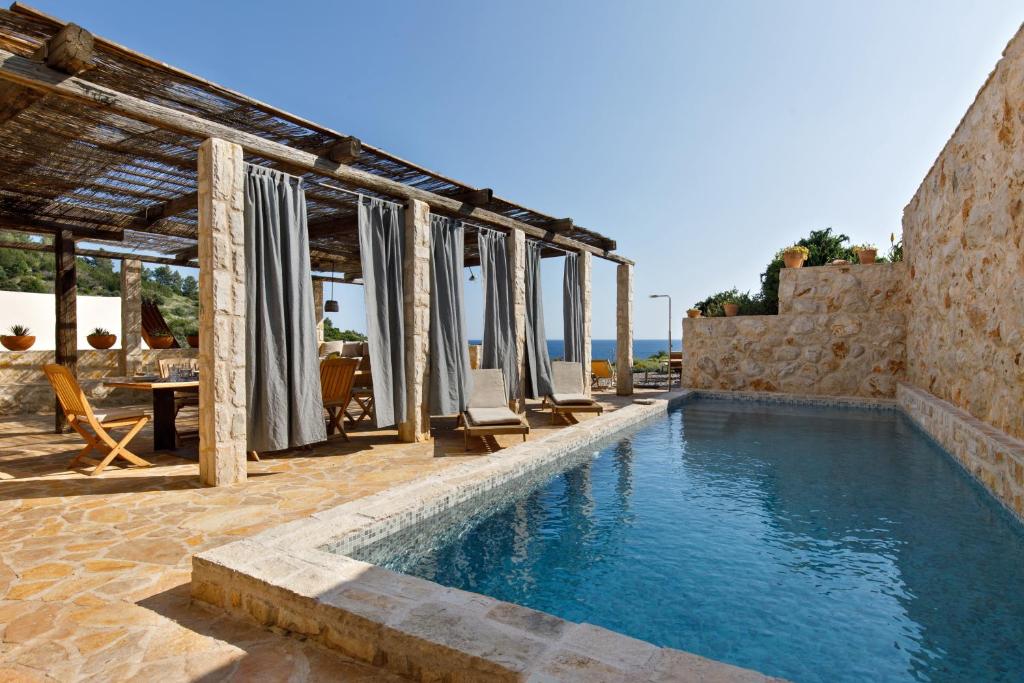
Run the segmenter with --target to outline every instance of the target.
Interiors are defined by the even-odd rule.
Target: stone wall
[[[1024,234],[1024,36],[1020,32],[1009,43],[1002,58],[903,213],[903,232],[912,302],[908,324],[908,377],[910,382],[1010,435],[1024,438]]]
[[[897,382],[905,377],[906,363],[907,279],[904,264],[843,265],[781,270],[779,316],[740,316],[729,318],[683,319],[684,385],[692,388],[764,391],[835,396],[895,397]]]
[[[31,350],[23,352],[0,352],[0,415],[53,412],[54,395],[42,371],[42,365],[55,362],[54,351]],[[120,350],[79,350],[77,369],[79,382],[93,406],[108,406],[147,402],[148,397],[138,392],[120,389],[116,390],[103,386],[104,379],[120,376]],[[146,350],[141,351],[141,370],[146,373],[158,373],[158,359],[195,357],[197,351],[190,349]]]

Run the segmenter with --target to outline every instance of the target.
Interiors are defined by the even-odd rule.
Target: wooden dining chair
[[[96,476],[116,458],[121,458],[136,466],[147,467],[152,464],[128,450],[127,445],[149,421],[149,416],[137,410],[107,411],[103,413],[94,413],[74,375],[64,365],[48,364],[42,367],[70,424],[86,442],[86,446],[70,461],[69,468],[73,468],[80,462],[96,465],[89,475]],[[128,429],[127,433],[118,441],[109,432],[114,429]],[[94,449],[104,456],[99,461],[86,456]]]
[[[198,372],[199,363],[197,358],[173,358],[171,359],[159,359],[158,363],[160,378],[165,379],[171,378],[175,370],[195,373]],[[180,433],[177,428],[177,415],[184,407],[194,407],[198,410],[199,402],[198,391],[175,391],[175,408],[174,412],[176,437],[180,444],[181,439],[186,436],[198,439],[198,431]]]
[[[345,409],[351,401],[353,381],[359,362],[359,358],[332,357],[322,361],[320,367],[320,375],[323,404],[328,414],[327,423],[327,431],[329,435],[339,430],[346,441],[350,440],[345,429],[344,421]]]

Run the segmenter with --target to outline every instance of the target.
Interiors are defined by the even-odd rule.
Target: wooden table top
[[[124,378],[104,381],[104,386],[131,389],[146,391],[153,391],[183,389],[198,389],[199,385],[199,380],[185,381],[173,381],[160,379],[138,378]]]

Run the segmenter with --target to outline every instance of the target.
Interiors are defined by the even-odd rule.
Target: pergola
[[[0,241],[0,247],[52,250],[56,259],[57,361],[74,369],[76,361],[75,255],[122,259],[123,291],[137,290],[142,262],[198,267],[200,295],[200,478],[205,484],[228,484],[245,478],[244,325],[244,266],[240,171],[243,160],[300,175],[305,180],[312,270],[343,273],[338,281],[360,283],[361,270],[356,218],[357,194],[406,203],[406,242],[414,246],[428,238],[430,212],[510,233],[516,316],[522,317],[525,238],[548,244],[544,257],[578,251],[584,296],[585,371],[589,369],[591,258],[595,256],[617,263],[617,393],[632,394],[632,261],[614,253],[616,242],[567,218],[549,216],[422,167],[346,135],[174,68],[17,2],[0,13],[0,229],[51,236],[50,243]],[[401,438],[412,441],[430,438],[422,369],[426,365],[428,316],[406,315],[409,421],[399,426]],[[406,292],[429,285],[429,263],[421,250],[406,249]],[[475,230],[466,232],[466,265],[478,263]],[[139,334],[126,329],[123,341],[128,359]],[[524,326],[520,320],[517,347],[522,360]],[[131,323],[132,313],[126,307],[123,326]],[[322,275],[314,275],[322,298]]]

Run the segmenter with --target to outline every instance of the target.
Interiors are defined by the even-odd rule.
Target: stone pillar
[[[121,340],[120,371],[122,375],[129,376],[139,373],[142,360],[142,338],[141,334],[142,318],[141,312],[142,302],[142,262],[136,259],[123,259],[121,266]]]
[[[325,324],[324,299],[324,280],[314,279],[312,282],[313,288],[314,310],[314,318],[316,322],[316,335],[318,348],[324,341],[324,328]]]
[[[409,200],[406,205],[405,218],[405,244],[403,270],[406,394],[406,420],[399,425],[399,438],[406,442],[430,441],[429,380],[430,273],[430,220],[429,205],[419,200]]]
[[[624,263],[617,265],[616,353],[616,394],[622,396],[633,395],[633,377],[632,373],[633,359],[633,264]]]
[[[199,466],[201,483],[217,487],[246,481],[247,412],[246,397],[246,311],[245,286],[243,153],[241,146],[211,137],[200,145],[198,159],[198,240],[200,319]]]
[[[525,412],[526,318],[525,262],[525,232],[514,228],[509,235],[509,268],[510,272],[514,328],[515,332],[515,354],[518,380],[513,389],[510,405],[519,412]]]
[[[582,295],[583,329],[583,348],[582,365],[585,395],[591,396],[591,365],[592,359],[591,336],[591,307],[592,303],[591,284],[592,253],[582,250],[579,255],[579,276]]]

